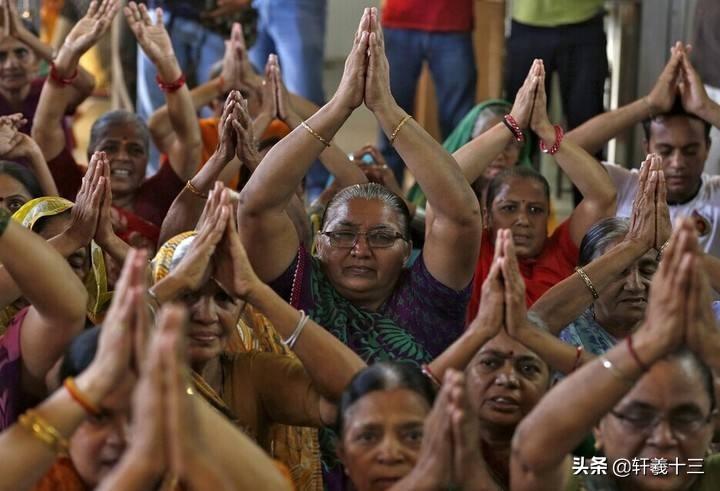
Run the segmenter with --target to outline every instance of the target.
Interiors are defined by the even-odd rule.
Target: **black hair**
[[[709,143],[710,139],[710,133],[712,126],[711,124],[696,115],[685,110],[679,97],[678,97],[669,111],[644,119],[642,125],[646,141],[650,142],[652,122],[665,118],[677,116],[682,116],[698,120],[702,122],[704,126],[704,134],[707,142]]]
[[[366,183],[362,184],[358,184],[347,187],[338,192],[330,201],[326,207],[322,217],[321,226],[323,230],[327,219],[336,208],[355,199],[377,200],[381,201],[399,214],[401,218],[401,227],[403,236],[409,240],[410,238],[410,227],[411,217],[407,205],[403,199],[382,185],[375,183]]]
[[[36,176],[30,169],[18,163],[7,161],[0,161],[0,174],[6,174],[22,184],[30,194],[33,199],[43,196],[45,194],[42,189]]]
[[[91,128],[90,137],[87,150],[88,160],[95,151],[99,141],[103,138],[110,127],[127,124],[134,125],[143,142],[147,154],[149,152],[150,142],[150,131],[145,121],[136,114],[125,110],[113,110],[105,113],[94,122]]]
[[[609,245],[626,236],[629,230],[629,222],[626,218],[612,217],[608,217],[596,222],[587,232],[580,243],[579,266],[585,266],[605,253]]]
[[[87,369],[93,360],[97,351],[100,332],[100,326],[96,326],[82,332],[75,336],[66,350],[61,363],[59,371],[59,380],[62,381],[69,377],[75,377]]]
[[[359,400],[371,392],[398,389],[408,389],[418,394],[432,408],[436,394],[434,387],[428,378],[415,366],[408,363],[396,362],[378,362],[364,369],[356,374],[345,389],[340,400],[336,425],[336,431],[338,435],[342,436],[347,411]]]
[[[32,227],[32,231],[38,234],[42,234],[43,230],[52,219],[58,217],[71,213],[71,209],[68,209],[60,213],[53,215],[44,216],[37,219],[34,223]]]
[[[488,186],[486,200],[486,206],[489,211],[492,207],[492,204],[502,185],[509,179],[514,177],[534,180],[542,184],[548,204],[550,200],[550,187],[548,182],[544,176],[532,168],[525,166],[514,166],[505,169],[495,176],[490,182]]]

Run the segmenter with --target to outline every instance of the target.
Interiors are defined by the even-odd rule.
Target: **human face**
[[[599,297],[593,304],[595,317],[599,324],[617,337],[624,337],[644,318],[651,280],[658,267],[656,250],[650,250],[641,257],[631,266],[612,279],[608,285],[600,292]],[[608,246],[608,250],[614,246],[617,242]]]
[[[397,239],[392,246],[385,248],[370,248],[365,235],[359,235],[356,245],[351,248],[342,248],[331,245],[329,237],[321,234],[318,239],[318,256],[330,281],[340,294],[358,306],[374,310],[379,307],[392,291],[410,252],[409,241]],[[332,216],[328,217],[324,228],[324,232],[358,232],[362,234],[381,231],[390,234],[402,234],[399,214],[379,200],[354,199],[333,209]]]
[[[549,210],[548,199],[542,184],[534,179],[521,177],[508,177],[501,186],[492,203],[491,209],[487,211],[487,220],[494,243],[497,230],[506,228],[511,230],[516,250],[517,256],[523,258],[530,258],[538,256],[541,252],[547,237],[547,226]]]
[[[431,409],[428,403],[418,394],[410,389],[398,389],[373,391],[356,401],[346,412],[342,438],[337,452],[354,486],[357,491],[380,491],[390,488],[398,481],[411,472],[417,460],[422,438],[424,421]]]
[[[713,429],[712,424],[708,422],[711,404],[710,399],[697,367],[689,359],[683,358],[657,361],[627,395],[618,403],[613,412],[624,417],[620,418],[611,413],[602,419],[595,432],[596,442],[607,457],[610,464],[619,459],[654,459],[663,458],[674,464],[676,458],[684,464],[690,459],[702,459],[711,441]],[[621,481],[623,488],[644,491],[672,491],[689,489],[694,475],[686,475],[687,467],[680,467],[679,476],[671,466],[667,476],[655,476],[650,472],[638,475],[634,473]],[[663,417],[657,424],[646,429],[638,429],[633,421],[647,421],[658,415]],[[688,430],[683,423],[690,421],[699,422],[696,429]]]
[[[38,234],[46,240],[49,240],[63,233],[69,227],[71,220],[71,215],[69,210],[58,215],[43,218],[45,221],[44,225]],[[88,247],[82,247],[70,255],[67,260],[74,273],[84,282],[90,268],[90,259],[88,251]]]
[[[28,87],[33,78],[37,77],[37,59],[28,46],[13,37],[5,36],[0,41],[0,90],[9,91],[16,91]]]
[[[190,319],[187,333],[189,358],[192,367],[199,368],[212,359],[220,355],[225,348],[229,335],[236,326],[240,312],[240,304],[228,294],[212,279],[208,279],[200,290],[184,295],[182,300],[189,309]]]
[[[107,476],[120,459],[127,445],[127,433],[131,404],[131,398],[136,379],[132,372],[127,373],[121,384],[100,403],[101,415],[97,417],[89,417],[78,427],[69,442],[69,454],[73,464],[84,483],[92,490]]]
[[[104,151],[109,159],[112,194],[121,196],[134,193],[144,181],[148,157],[146,147],[141,133],[135,125],[130,123],[110,125],[99,139],[94,151]]]
[[[701,183],[701,177],[709,150],[708,140],[706,139],[703,122],[695,118],[680,115],[676,116],[664,117],[654,119],[651,124],[650,140],[647,144],[649,152],[657,153],[662,157],[667,189],[667,200],[671,203],[681,203],[689,201],[697,194]]]
[[[534,407],[547,390],[549,383],[549,370],[546,364],[534,353],[504,333],[502,331],[480,349],[467,368],[467,379],[469,400],[482,425],[488,428],[514,430],[517,425]]]
[[[11,213],[15,213],[21,206],[32,199],[32,197],[30,193],[21,182],[6,174],[0,174],[0,207]]]

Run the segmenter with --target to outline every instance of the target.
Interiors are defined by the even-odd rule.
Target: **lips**
[[[364,266],[349,266],[344,269],[345,273],[354,276],[361,276],[365,277],[370,276],[374,276],[375,270],[371,268]]]
[[[111,177],[117,177],[126,178],[130,177],[133,173],[131,169],[121,168],[114,168],[112,169],[111,170]]]
[[[190,339],[198,343],[203,344],[208,344],[214,342],[220,338],[220,333],[215,330],[191,330],[188,335]]]
[[[487,403],[494,409],[500,412],[516,412],[520,406],[519,401],[515,398],[508,396],[495,396],[487,399]]]

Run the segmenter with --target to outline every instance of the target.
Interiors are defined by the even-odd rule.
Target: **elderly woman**
[[[227,191],[222,191],[221,200],[214,194],[209,201],[198,233],[186,233],[168,241],[159,251],[153,263],[153,275],[156,282],[149,292],[160,303],[180,301],[188,307],[190,314],[188,333],[189,361],[196,375],[194,379],[199,392],[237,424],[270,453],[270,427],[273,423],[317,427],[335,423],[335,405],[348,382],[364,364],[352,351],[301,312],[291,307],[257,277],[248,262],[237,231]],[[227,343],[237,325],[245,301],[265,316],[298,358],[259,351],[236,353],[227,352]]]
[[[578,247],[587,230],[599,219],[615,214],[615,190],[607,174],[599,163],[577,145],[563,139],[562,128],[551,124],[547,116],[544,83],[545,74],[542,60],[536,60],[516,98],[513,108],[503,121],[470,142],[454,154],[468,182],[476,182],[513,138],[523,140],[522,130],[529,127],[540,137],[542,150],[555,158],[558,164],[585,197],[568,218],[548,237],[548,221],[550,205],[549,185],[541,175],[527,167],[512,167],[501,172],[492,179],[487,188],[485,206],[486,226],[473,282],[473,292],[468,309],[468,321],[473,318],[478,307],[481,286],[489,271],[492,260],[494,237],[498,229],[511,228],[520,263],[520,269],[526,285],[527,305],[531,305],[549,288],[571,274],[578,261]]]
[[[418,125],[398,107],[389,91],[388,68],[376,9],[365,9],[339,88],[329,103],[275,146],[268,154],[241,193],[238,211],[243,240],[253,265],[262,279],[268,282],[297,308],[302,308],[367,361],[400,358],[420,363],[438,354],[462,332],[463,314],[472,272],[468,267],[476,257],[481,223],[478,203],[454,160]],[[377,184],[356,185],[340,191],[328,205],[317,240],[317,257],[311,257],[305,244],[300,244],[285,210],[307,170],[353,111],[364,101],[377,118],[436,207],[436,220],[429,228],[422,256],[408,269],[403,268],[411,250],[408,235],[408,211],[402,199]]]
[[[633,343],[618,345],[562,381],[538,405],[518,428],[513,444],[512,465],[512,490],[567,490],[590,489],[659,491],[664,490],[715,490],[720,480],[720,462],[716,455],[708,455],[716,409],[712,372],[720,368],[717,354],[720,338],[710,306],[710,292],[692,223],[686,219],[675,232],[653,281],[647,317],[637,332]],[[602,464],[594,474],[571,468],[570,452],[593,430],[597,448],[600,454],[594,461]],[[625,461],[630,464],[626,473],[621,465]]]
[[[174,198],[193,174],[199,161],[200,136],[188,90],[160,16],[156,23],[152,22],[145,6],[130,2],[125,9],[125,16],[141,47],[154,62],[158,70],[160,84],[166,94],[169,111],[180,115],[172,120],[179,122],[177,142],[169,151],[171,165],[163,166],[156,175],[146,179],[146,170],[149,146],[149,132],[146,124],[133,113],[122,111],[109,112],[99,118],[91,129],[88,156],[97,151],[104,151],[110,160],[111,182],[115,227],[121,238],[132,245],[155,249],[162,220]],[[56,59],[55,66],[61,80],[44,85],[33,131],[33,135],[47,159],[61,195],[73,199],[80,186],[82,171],[73,158],[62,137],[61,120],[71,96],[71,90],[66,82],[72,79],[80,56],[92,46],[109,26],[119,6],[119,2],[112,0],[92,4],[87,13],[74,27],[66,39]]]

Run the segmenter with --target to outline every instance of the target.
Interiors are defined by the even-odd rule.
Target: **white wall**
[[[335,61],[344,60],[348,53],[352,45],[353,36],[364,8],[374,6],[378,7],[381,0],[328,0],[328,12],[326,36],[326,50],[325,57],[326,61]]]

